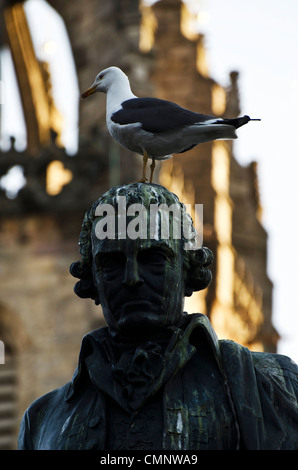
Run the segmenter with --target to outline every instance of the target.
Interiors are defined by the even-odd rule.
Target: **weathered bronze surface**
[[[78,366],[70,383],[36,400],[24,414],[19,435],[19,449],[181,450],[222,449],[298,449],[297,364],[288,358],[277,354],[251,352],[246,348],[231,341],[218,339],[207,317],[201,314],[189,315],[183,311],[184,297],[207,287],[212,279],[208,267],[214,259],[211,251],[206,247],[185,251],[185,239],[154,237],[131,239],[127,235],[122,237],[119,223],[115,224],[116,238],[100,239],[96,231],[97,223],[105,217],[97,212],[98,205],[109,204],[118,209],[119,196],[126,196],[126,205],[141,204],[149,211],[150,204],[180,204],[177,197],[161,186],[137,183],[111,189],[92,206],[85,216],[80,237],[81,261],[71,264],[71,273],[79,279],[74,290],[82,298],[92,297],[96,304],[101,304],[108,326],[91,332],[83,338]],[[125,229],[133,218],[127,217]]]

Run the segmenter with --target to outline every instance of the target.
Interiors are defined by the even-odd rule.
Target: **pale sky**
[[[235,144],[235,157],[243,166],[253,160],[258,161],[261,198],[263,209],[263,223],[269,235],[268,244],[269,254],[268,273],[274,284],[273,322],[282,337],[277,350],[298,362],[298,300],[296,293],[298,255],[296,248],[298,228],[297,216],[298,190],[297,172],[298,168],[296,135],[298,98],[298,62],[297,58],[298,40],[298,0],[252,0],[248,2],[236,0],[190,0],[191,7],[199,13],[199,29],[205,36],[210,75],[222,85],[228,85],[230,70],[240,71],[239,81],[241,102],[241,113],[262,119],[262,121],[245,126],[238,131],[238,139]],[[52,9],[40,10],[38,16],[32,14],[44,4],[43,0],[30,0],[26,7],[34,33],[35,45],[40,57],[51,62],[56,96],[58,106],[68,123],[68,131],[64,139],[69,152],[76,150],[73,137],[77,131],[77,110],[79,93],[72,61],[64,60],[69,53],[69,46],[63,39],[65,35],[62,22],[58,22]],[[2,146],[5,147],[5,135],[13,133],[18,136],[18,144],[20,148],[24,145],[24,129],[22,119],[16,120],[16,114],[20,115],[14,87],[9,70],[9,57],[7,53],[2,56],[1,79],[4,83],[6,105],[1,105]],[[14,117],[10,114],[14,108]]]

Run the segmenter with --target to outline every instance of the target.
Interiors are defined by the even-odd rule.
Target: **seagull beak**
[[[95,93],[96,91],[96,85],[91,85],[93,86],[89,87],[86,91],[81,94],[81,99],[87,98],[89,96]]]

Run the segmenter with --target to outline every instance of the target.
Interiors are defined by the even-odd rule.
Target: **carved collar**
[[[91,380],[95,387],[111,397],[126,411],[136,411],[181,368],[186,364],[196,351],[196,345],[200,340],[200,334],[204,336],[221,369],[220,351],[217,337],[207,317],[202,314],[186,314],[181,325],[169,328],[169,337],[166,343],[158,341],[149,341],[133,348],[127,347],[123,350],[111,338],[107,327],[96,330],[88,334],[83,338],[78,365],[65,397],[68,402],[86,380]]]

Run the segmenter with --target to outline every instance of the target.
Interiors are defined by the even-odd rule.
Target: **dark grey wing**
[[[122,102],[122,109],[114,113],[111,117],[112,121],[121,125],[133,123],[141,123],[142,128],[146,131],[156,133],[177,129],[177,130],[195,123],[203,123],[208,120],[215,119],[214,116],[210,116],[193,112],[181,107],[178,105],[172,102],[155,98],[135,98]]]

